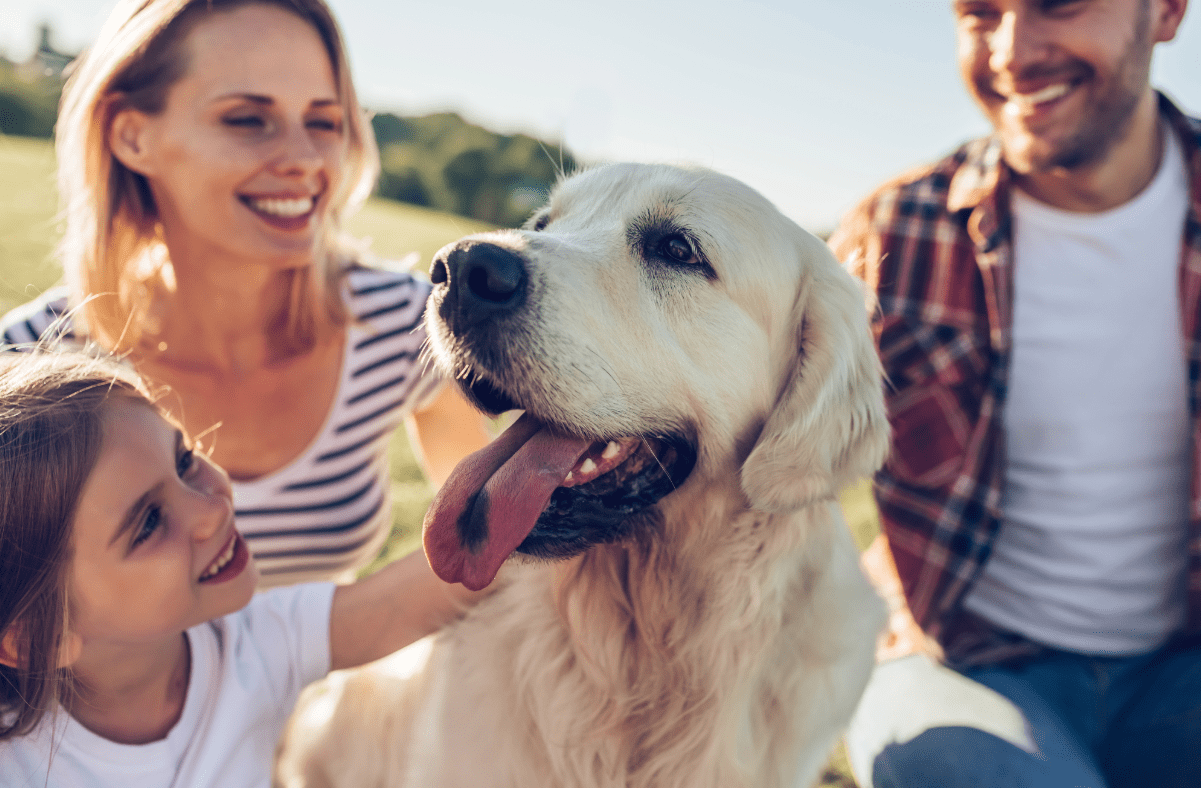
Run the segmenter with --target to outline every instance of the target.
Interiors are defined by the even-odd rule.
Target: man
[[[1148,84],[1152,49],[1175,36],[1188,0],[955,0],[959,63],[966,86],[993,126],[993,136],[969,143],[942,161],[884,186],[845,219],[830,244],[878,295],[875,321],[895,435],[893,455],[875,483],[884,534],[864,560],[883,588],[896,587],[894,634],[883,645],[882,660],[917,639],[903,632],[909,614],[954,671],[914,657],[882,662],[847,737],[858,777],[877,786],[1201,786],[1201,343],[1201,122],[1189,119]]]

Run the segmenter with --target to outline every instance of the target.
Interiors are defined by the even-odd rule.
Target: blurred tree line
[[[380,196],[456,214],[502,226],[518,226],[545,200],[560,173],[569,173],[577,167],[577,160],[562,146],[523,134],[503,135],[470,123],[455,113],[447,112],[417,117],[404,117],[389,113],[375,114],[371,121],[380,150],[382,169],[376,192]],[[63,82],[63,71],[74,55],[57,51],[52,44],[50,27],[39,28],[39,46],[27,61],[17,64],[0,55],[0,134],[51,138]]]
[[[518,226],[534,209],[542,205],[560,173],[569,173],[577,167],[576,159],[564,147],[523,134],[501,135],[468,122],[455,113],[444,112],[420,117],[403,117],[388,113],[376,114],[371,121],[380,150],[382,172],[376,191],[381,196],[449,212],[503,226]]]

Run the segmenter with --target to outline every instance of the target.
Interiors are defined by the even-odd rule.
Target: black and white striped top
[[[425,333],[421,320],[430,284],[405,272],[358,267],[348,271],[345,296],[351,316],[336,402],[315,440],[286,467],[258,479],[233,483],[237,524],[252,550],[266,586],[321,579],[345,579],[375,558],[390,529],[388,438],[406,414],[433,398],[442,379],[417,361]],[[18,345],[36,342],[67,308],[66,290],[57,288],[11,312],[0,321],[4,343]],[[65,338],[73,338],[68,320],[58,329]]]

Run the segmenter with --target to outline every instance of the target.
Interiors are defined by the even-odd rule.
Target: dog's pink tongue
[[[429,563],[441,580],[461,583],[476,591],[491,583],[502,564],[531,531],[555,489],[562,484],[570,470],[589,447],[592,441],[555,435],[533,416],[525,414],[488,446],[462,460],[439,491],[426,514],[423,527],[423,543]]]

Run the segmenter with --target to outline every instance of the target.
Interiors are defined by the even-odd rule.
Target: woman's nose
[[[277,153],[276,168],[283,174],[294,175],[299,174],[304,175],[320,169],[324,162],[324,157],[305,125],[302,123],[298,125],[291,125],[281,140],[281,146]]]

